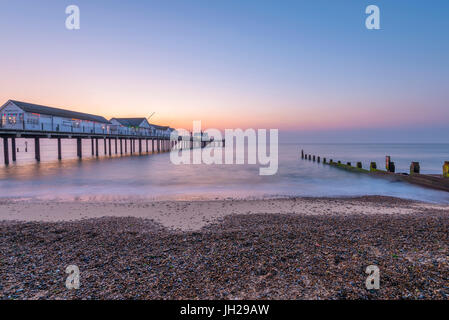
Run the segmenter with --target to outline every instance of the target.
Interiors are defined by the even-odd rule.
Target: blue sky
[[[235,127],[276,128],[289,132],[294,139],[309,139],[314,136],[327,140],[339,137],[349,139],[357,132],[358,139],[371,141],[387,131],[395,132],[404,140],[446,141],[449,113],[449,18],[449,2],[441,0],[349,1],[286,1],[225,0],[206,1],[192,0],[174,1],[58,0],[27,1],[0,1],[0,33],[3,47],[0,53],[0,66],[3,71],[0,96],[2,101],[9,98],[65,107],[108,116],[130,116],[155,114],[154,119],[159,122],[185,127],[193,120],[202,120],[205,126],[223,128]],[[65,6],[77,4],[81,12],[81,29],[73,32],[65,29]],[[366,30],[365,25],[365,7],[371,4],[380,6],[381,30]]]

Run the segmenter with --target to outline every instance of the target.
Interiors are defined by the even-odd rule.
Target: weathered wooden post
[[[82,140],[81,138],[77,138],[77,155],[80,160],[82,157]]]
[[[316,160],[316,158],[314,154],[313,156],[312,159],[313,157],[313,162],[317,161]]]
[[[41,157],[40,156],[40,140],[37,136],[34,140],[35,140],[35,158],[37,162],[40,162]]]
[[[154,153],[155,148],[154,143],[154,139],[152,139],[152,153]]]
[[[347,166],[352,166],[351,162],[347,162]]]
[[[117,139],[118,141],[117,137],[113,140],[115,140],[115,154],[118,154],[118,143]]]
[[[94,138],[91,138],[91,150],[92,158],[95,154],[94,147]]]
[[[124,142],[125,149],[125,154],[127,154],[127,141],[126,137],[124,141],[125,143]]]
[[[448,178],[449,178],[449,161],[445,161],[443,167],[443,177]]]
[[[311,158],[311,155],[308,155],[308,159],[310,162]]]
[[[323,160],[323,164],[326,164],[327,162],[327,160],[324,156]]]
[[[4,155],[4,161],[5,165],[9,165],[9,153],[8,142],[8,138],[6,137],[3,138]]]
[[[139,146],[139,153],[141,156],[142,152],[142,139],[139,138],[138,140]]]
[[[370,165],[370,171],[376,171],[377,169],[377,163],[375,162],[371,162]]]
[[[96,152],[95,150],[96,157],[99,157],[99,139],[97,138],[95,138],[96,148]]]
[[[321,159],[319,155],[317,158],[317,162],[320,163],[321,161]]]
[[[111,138],[107,139],[110,140],[108,142],[109,152],[109,156],[112,156],[112,151],[111,142]]]
[[[15,137],[13,137],[11,138],[12,154],[12,161],[15,162],[16,162],[16,142]]]
[[[61,138],[57,138],[57,142],[58,154],[58,160],[62,160],[62,151]],[[92,153],[93,155],[93,151],[92,149]],[[93,149],[93,144],[92,147]]]
[[[357,165],[356,165],[358,169],[362,169],[362,162],[357,162]]]
[[[103,141],[104,139],[104,155],[107,155],[107,144],[106,137],[104,137]]]
[[[124,139],[120,138],[120,154],[123,155],[123,140]]]
[[[147,138],[145,139],[146,143],[146,153],[149,153],[148,139]]]
[[[410,166],[410,175],[415,174],[419,174],[420,172],[420,166],[419,162],[412,162]]]
[[[395,164],[394,162],[390,162],[389,165],[389,172],[394,173],[395,173]]]
[[[304,150],[301,150],[301,158],[304,159]]]

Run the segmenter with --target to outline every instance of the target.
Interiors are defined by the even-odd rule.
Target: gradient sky
[[[300,138],[322,137],[323,142],[341,133],[348,139],[374,141],[380,132],[398,133],[402,140],[448,142],[449,96],[449,1],[445,0],[378,0],[278,1],[248,0],[162,0],[158,1],[74,0],[0,1],[0,34],[2,49],[0,53],[0,101],[14,99],[54,106],[58,106],[106,116],[148,116],[155,111],[152,122],[190,129],[192,120],[202,120],[204,127],[229,128],[278,128]],[[65,28],[65,7],[71,4],[79,5],[81,13],[81,30],[70,31]],[[381,12],[381,30],[366,30],[365,25],[365,7],[371,4],[379,5]]]

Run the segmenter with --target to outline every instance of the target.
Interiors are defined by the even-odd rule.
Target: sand
[[[188,231],[199,230],[208,224],[220,221],[227,215],[256,214],[262,213],[269,214],[331,215],[372,214],[404,214],[421,213],[427,210],[449,210],[449,205],[441,205],[410,201],[387,197],[367,196],[366,197],[350,198],[292,198],[249,200],[236,200],[168,201],[137,200],[105,202],[103,201],[22,201],[4,200],[0,202],[0,220],[15,221],[33,221],[50,222],[75,221],[83,219],[106,217],[132,217],[150,219],[170,229]]]

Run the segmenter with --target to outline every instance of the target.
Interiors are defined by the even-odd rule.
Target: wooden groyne
[[[396,173],[395,163],[391,161],[391,157],[386,155],[385,170],[379,169],[376,162],[371,162],[368,169],[363,168],[362,162],[357,162],[355,166],[350,162],[344,163],[330,159],[328,162],[326,158],[323,158],[322,164],[332,166],[336,168],[351,172],[372,175],[370,176],[389,179],[395,181],[402,181],[429,188],[449,192],[449,161],[445,161],[442,167],[442,174],[420,174],[420,166],[419,162],[411,162],[409,173]],[[320,163],[319,156],[304,153],[304,150],[301,150],[301,159]]]

